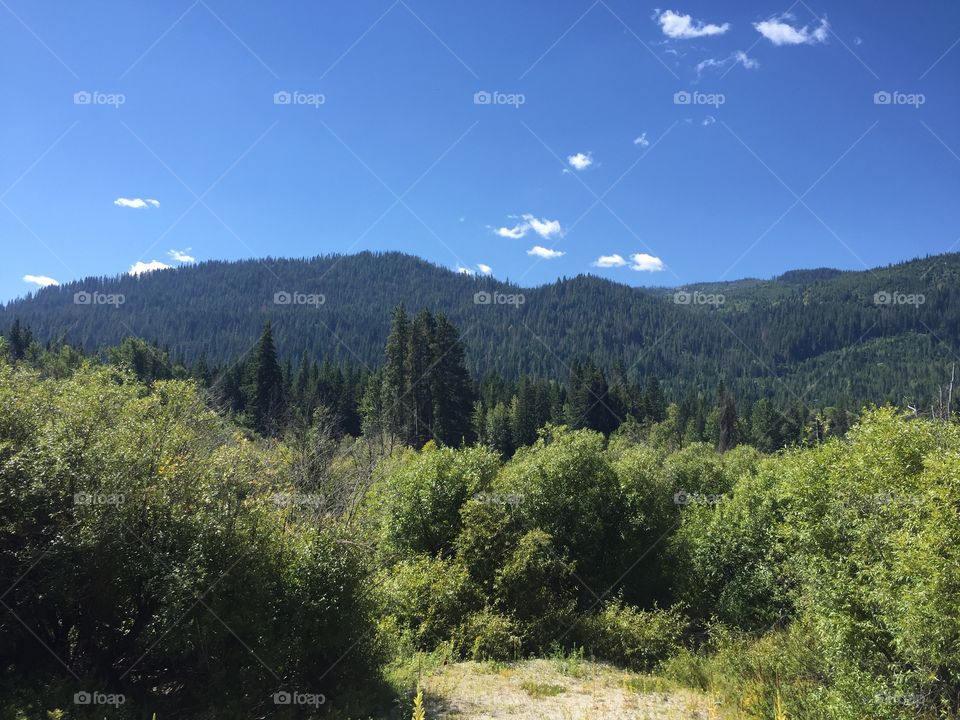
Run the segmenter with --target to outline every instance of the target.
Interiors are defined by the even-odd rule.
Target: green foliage
[[[441,448],[430,442],[419,453],[409,452],[395,472],[375,489],[382,519],[384,537],[389,546],[407,552],[435,554],[450,551],[461,527],[460,509],[468,499],[475,494],[488,489],[499,466],[499,458],[487,449],[477,447],[461,449]]]
[[[678,650],[687,627],[688,622],[681,608],[642,610],[615,600],[606,604],[601,611],[582,620],[582,632],[585,648],[594,655],[636,670],[649,670]]]
[[[495,612],[489,608],[484,608],[478,612],[471,614],[457,631],[455,637],[455,645],[459,647],[461,656],[466,657],[474,661],[500,661],[517,660],[520,656],[522,644],[521,633],[516,623],[510,616]]]
[[[496,574],[493,587],[496,604],[512,616],[522,630],[524,645],[534,650],[542,650],[568,630],[573,622],[576,603],[573,578],[574,566],[557,555],[552,538],[542,530],[533,530],[521,537],[510,555]]]
[[[418,555],[402,561],[382,571],[377,578],[385,614],[393,619],[400,631],[419,649],[432,649],[445,639],[450,637],[454,629],[478,602],[468,583],[468,574],[464,568],[451,560],[433,558],[428,555]]]
[[[200,399],[192,383],[156,380],[150,393],[126,373],[107,367],[83,367],[67,380],[43,380],[36,372],[0,362],[0,575],[9,591],[3,599],[21,621],[0,625],[0,663],[4,668],[2,695],[37,717],[43,707],[71,705],[73,692],[92,688],[127,694],[133,707],[155,708],[162,717],[185,709],[200,718],[212,710],[239,718],[260,716],[278,687],[277,677],[307,693],[342,694],[375,671],[381,660],[371,632],[373,608],[365,592],[366,576],[362,559],[339,539],[336,528],[288,525],[268,495],[272,487],[282,486],[281,467],[266,453],[235,435]],[[349,656],[324,676],[333,663],[352,646]],[[81,679],[76,683],[64,665]]]
[[[562,427],[547,427],[535,445],[520,450],[499,474],[494,484],[494,492],[515,499],[517,515],[525,527],[542,529],[553,538],[559,552],[575,563],[578,574],[589,587],[606,588],[622,571],[622,554],[624,550],[620,535],[624,511],[619,484],[604,452],[604,439],[601,434],[587,430],[572,431]]]

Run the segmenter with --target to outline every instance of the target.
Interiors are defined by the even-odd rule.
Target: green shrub
[[[450,551],[460,530],[460,511],[465,502],[475,494],[488,489],[499,467],[499,457],[488,449],[476,447],[462,449],[440,448],[429,441],[418,454],[410,450],[399,467],[377,485],[377,497],[384,538],[389,546],[406,552],[435,554]]]
[[[602,659],[637,670],[648,670],[680,650],[682,639],[687,629],[688,622],[680,608],[642,610],[616,600],[606,604],[600,612],[581,620],[583,638],[587,651]]]
[[[269,452],[233,433],[204,403],[192,383],[156,380],[150,392],[122,371],[100,367],[83,367],[67,380],[41,380],[33,371],[0,364],[0,577],[9,578],[4,603],[15,610],[20,622],[0,624],[0,708],[15,695],[8,686],[18,686],[21,707],[31,718],[54,706],[72,707],[72,693],[87,689],[124,693],[131,701],[123,710],[136,714],[154,707],[162,717],[186,713],[199,718],[215,711],[237,718],[261,716],[269,707],[280,676],[288,689],[336,696],[376,675],[381,658],[375,645],[364,563],[354,547],[342,543],[335,527],[312,528],[291,523],[270,499],[270,490],[283,482]],[[58,657],[81,679],[76,683]]]
[[[516,622],[510,617],[488,608],[484,609],[469,616],[455,634],[455,645],[462,656],[478,662],[490,660],[495,661],[518,660],[521,654],[521,642],[520,630]]]
[[[515,619],[522,632],[525,647],[534,650],[541,650],[569,629],[573,621],[576,601],[572,586],[573,565],[563,560],[554,548],[552,538],[542,530],[534,530],[523,536],[503,566],[497,573],[494,583],[494,604]]]
[[[520,449],[504,467],[494,483],[493,490],[504,496],[515,498],[517,515],[526,530],[540,529],[548,533],[561,553],[576,563],[578,574],[588,586],[599,592],[611,585],[628,565],[628,549],[623,541],[625,510],[617,478],[604,452],[603,434],[587,430],[570,431],[563,427],[547,426],[534,446]],[[583,598],[593,597],[584,589]]]
[[[419,649],[429,650],[450,637],[454,629],[477,604],[466,570],[462,565],[450,559],[440,559],[422,554],[404,560],[379,572],[375,580],[375,585],[381,594],[384,613],[394,619],[399,630]]]

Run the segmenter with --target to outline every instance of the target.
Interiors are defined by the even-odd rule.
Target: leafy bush
[[[501,661],[516,660],[520,657],[522,641],[517,623],[510,617],[496,612],[489,608],[484,609],[469,616],[466,621],[457,631],[455,637],[455,645],[463,656],[478,662],[488,660]]]
[[[602,659],[638,670],[648,670],[678,651],[688,623],[680,608],[644,610],[614,600],[606,604],[599,613],[585,618],[581,621],[584,644],[587,651]]]
[[[516,512],[525,529],[541,529],[553,538],[559,552],[574,562],[583,581],[597,593],[610,586],[630,563],[625,564],[626,550],[622,539],[625,511],[617,478],[604,452],[603,434],[587,430],[570,431],[563,427],[547,426],[534,446],[521,449],[499,474],[494,484],[494,491],[516,499]],[[584,597],[593,597],[585,591]]]
[[[423,554],[404,560],[380,572],[375,581],[381,595],[385,614],[395,619],[397,627],[420,649],[431,649],[450,637],[454,629],[471,610],[477,606],[476,596],[469,583],[468,573],[462,565],[449,559],[440,559]]]
[[[240,718],[261,715],[282,680],[287,688],[342,698],[357,683],[376,675],[380,659],[372,634],[372,606],[364,590],[366,571],[360,556],[340,541],[334,528],[313,529],[288,523],[266,490],[282,483],[281,468],[268,463],[271,454],[236,436],[206,407],[190,383],[156,380],[151,393],[122,371],[87,366],[65,381],[42,380],[29,370],[0,363],[0,582],[9,590],[2,599],[21,621],[0,625],[0,666],[4,667],[0,706],[19,694],[21,709],[33,718],[54,707],[72,706],[72,693],[94,689],[127,695],[130,714],[148,707],[165,716],[186,708],[200,718],[214,711]],[[326,670],[352,647],[351,651],[330,673]]]
[[[400,466],[379,484],[380,515],[382,519],[385,540],[390,546],[406,552],[436,554],[451,550],[455,539],[460,530],[460,510],[469,497],[477,493],[488,489],[499,467],[499,457],[481,446],[459,450],[438,447],[429,441],[419,453],[409,452]]]
[[[494,601],[497,607],[502,608],[514,618],[522,631],[525,646],[532,650],[541,650],[570,629],[573,620],[576,601],[572,586],[573,565],[559,557],[548,534],[540,530],[533,530],[521,538],[510,556],[497,573],[494,585]]]

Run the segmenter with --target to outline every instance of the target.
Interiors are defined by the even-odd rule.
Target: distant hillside
[[[304,351],[316,359],[379,366],[391,308],[402,302],[411,310],[424,307],[447,314],[462,332],[471,368],[478,375],[493,369],[510,378],[525,373],[565,379],[574,358],[589,355],[611,370],[620,367],[630,378],[656,373],[668,394],[676,398],[694,388],[711,394],[721,377],[745,397],[765,396],[828,403],[841,396],[851,401],[926,402],[946,376],[960,346],[960,254],[942,255],[863,272],[843,272],[826,269],[788,272],[775,279],[692,285],[675,291],[638,289],[592,276],[579,276],[528,290],[493,279],[461,275],[404,253],[364,254],[234,262],[211,262],[134,277],[93,278],[43,290],[0,308],[0,330],[19,317],[44,342],[61,338],[93,352],[133,334],[168,347],[174,356],[192,363],[203,355],[209,364],[229,362],[250,350],[266,320],[272,320],[281,355],[296,360]]]

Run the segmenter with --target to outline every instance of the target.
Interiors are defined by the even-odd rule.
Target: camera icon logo
[[[91,293],[86,291],[81,291],[74,293],[73,300],[74,304],[81,305],[89,305],[92,303],[93,297]]]
[[[487,305],[492,303],[493,298],[491,293],[485,291],[481,291],[474,294],[474,303],[481,305]]]
[[[273,96],[273,103],[276,105],[288,105],[292,103],[292,94],[287,91],[276,91]]]
[[[87,91],[79,91],[74,93],[73,98],[74,104],[79,105],[87,105],[91,104],[93,98],[91,93]]]
[[[292,294],[286,291],[282,291],[274,293],[274,304],[281,305],[287,305],[291,304],[292,300]]]
[[[293,697],[292,694],[286,691],[277,691],[272,696],[274,704],[279,705],[291,705],[293,701]]]
[[[682,506],[689,505],[692,500],[690,496],[685,491],[681,490],[673,495],[675,505]]]
[[[873,100],[875,105],[887,105],[891,104],[893,98],[891,93],[887,91],[879,91],[874,94]]]
[[[677,291],[674,295],[674,303],[676,304],[687,305],[691,304],[692,298],[692,294],[688,292],[684,291]]]
[[[86,691],[81,691],[74,694],[73,699],[74,704],[81,705],[88,705],[92,703],[93,699],[92,694]]]
[[[488,105],[492,104],[493,99],[491,93],[487,91],[479,91],[474,94],[474,104],[479,105]]]
[[[687,105],[691,104],[692,100],[692,96],[690,92],[686,91],[678,91],[674,93],[673,100],[674,104],[679,105]]]
[[[889,305],[892,301],[892,296],[890,292],[886,291],[880,291],[874,294],[874,304],[881,305]]]

